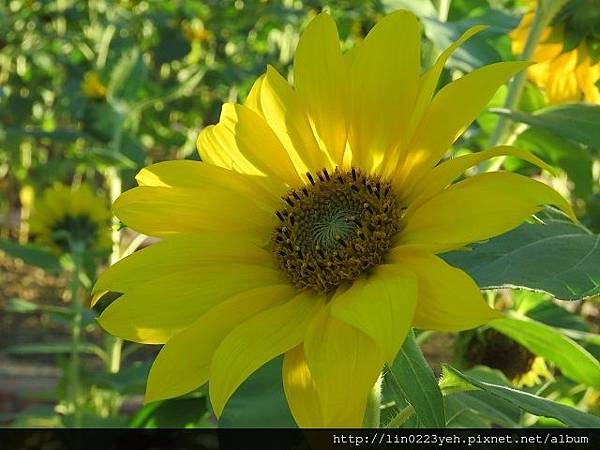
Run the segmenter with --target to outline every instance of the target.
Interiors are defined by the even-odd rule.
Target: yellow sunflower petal
[[[261,90],[265,75],[263,74],[255,81],[248,95],[244,104],[251,109],[259,114],[264,117],[264,113],[262,109],[261,102]]]
[[[243,196],[248,196],[268,209],[278,209],[281,204],[281,196],[289,189],[286,184],[276,177],[250,175],[244,174],[208,163],[188,160],[172,160],[153,164],[142,169],[135,178],[140,186],[157,187],[172,187],[204,189],[208,185],[214,185],[226,190],[232,190],[239,193]]]
[[[307,332],[304,346],[305,356],[317,390],[322,412],[323,427],[343,428],[348,427],[361,427],[364,415],[368,396],[375,383],[386,360],[385,356],[376,343],[361,331],[335,318],[331,313],[329,308],[324,308],[311,324]]]
[[[576,50],[568,52],[564,53],[553,59],[549,66],[547,84],[545,87],[545,92],[551,104],[579,100],[581,93],[577,82],[576,71],[578,56]]]
[[[140,186],[124,193],[113,203],[113,212],[123,223],[141,233],[152,236],[165,237],[178,234],[190,234],[209,231],[221,232],[225,231],[234,232],[242,231],[253,234],[259,239],[267,239],[275,223],[273,219],[273,211],[255,202],[251,197],[242,195],[232,189],[227,190],[217,185],[206,185],[202,189],[171,187]]]
[[[425,112],[412,140],[403,156],[393,180],[399,193],[403,191],[440,160],[451,145],[463,132],[468,126],[482,111],[498,88],[518,72],[528,66],[528,62],[514,61],[493,64],[482,67],[445,86],[435,97]]]
[[[247,377],[267,362],[279,355],[288,351],[296,346],[302,341],[307,327],[313,317],[324,305],[324,299],[308,293],[301,293],[290,301],[282,305],[267,310],[242,323],[226,336],[215,352],[210,369],[209,395],[215,414],[220,416],[226,403],[235,391]]]
[[[459,331],[477,327],[502,315],[488,306],[483,298],[477,285],[466,273],[449,265],[437,256],[409,247],[397,247],[391,250],[389,258],[395,264],[403,268],[408,267],[415,273],[418,279],[418,299],[413,324],[416,328],[440,331]]]
[[[304,428],[315,428],[324,426],[318,395],[313,377],[312,377],[304,354],[303,345],[299,345],[285,354],[283,365],[283,380],[284,390],[291,413],[299,427]]]
[[[307,112],[297,93],[293,90],[287,81],[272,67],[268,66],[266,74],[260,89],[261,107],[265,118],[287,151],[295,165],[298,172],[303,175],[308,171],[323,168],[329,168],[333,165],[326,152],[321,150],[313,133]]]
[[[204,313],[225,299],[249,289],[285,283],[279,270],[258,266],[239,264],[218,264],[209,266],[191,267],[184,271],[169,273],[144,283],[126,292],[107,307],[98,318],[100,325],[109,333],[127,340],[144,343],[161,344],[166,342],[174,335],[189,326]]]
[[[374,26],[353,56],[350,74],[350,92],[352,104],[349,120],[349,139],[353,157],[353,164],[368,171],[375,170],[384,160],[390,150],[405,139],[408,125],[418,90],[420,67],[420,52],[421,32],[420,24],[412,13],[405,11],[397,11],[385,17]]]
[[[151,281],[165,275],[213,264],[226,263],[235,263],[264,265],[268,267],[273,266],[273,258],[272,253],[260,248],[242,235],[204,233],[200,235],[180,235],[161,241],[132,254],[121,260],[101,274],[93,289],[93,292],[110,291],[124,293],[136,288],[141,284]]]
[[[420,121],[424,112],[429,104],[439,83],[439,77],[449,57],[466,41],[488,27],[480,25],[469,28],[452,44],[440,54],[434,65],[427,70],[421,77],[419,83],[419,93],[411,114],[410,123],[408,127],[407,136],[412,136],[413,132]]]
[[[427,200],[443,190],[466,171],[469,168],[480,163],[485,160],[502,155],[507,155],[517,157],[529,162],[555,175],[556,173],[555,169],[531,153],[511,146],[499,146],[490,149],[475,153],[461,156],[451,159],[440,164],[434,168],[421,179],[406,198],[405,202],[413,207]]]
[[[294,82],[295,88],[310,117],[315,133],[321,142],[321,146],[326,150],[337,165],[341,164],[346,142],[346,130],[345,103],[347,94],[346,89],[346,71],[340,47],[339,39],[335,23],[327,13],[321,13],[310,22],[300,39],[296,51],[294,63]]]
[[[231,103],[227,103],[223,105],[219,124],[211,131],[219,145],[211,145],[211,141],[204,141],[201,134],[199,138],[199,147],[201,156],[216,159],[212,155],[218,152],[233,156],[231,148],[243,156],[245,160],[263,174],[273,175],[293,185],[297,185],[300,181],[295,168],[289,156],[276,135],[266,122],[263,117],[248,107]],[[230,167],[225,167],[235,169],[234,165]],[[230,147],[224,150],[225,146]]]
[[[294,297],[294,289],[288,285],[279,285],[250,290],[239,294],[214,307],[187,328],[174,336],[165,344],[156,358],[149,373],[145,398],[146,402],[179,396],[194,390],[208,381],[211,361],[216,348],[233,328],[268,308]]]
[[[420,205],[408,209],[404,218],[406,225],[399,237],[399,244],[413,245],[436,252],[441,252],[464,246],[469,243],[486,239],[506,232],[516,227],[533,214],[541,210],[544,205],[554,205],[559,207],[574,220],[576,219],[572,209],[566,200],[550,187],[538,181],[517,174],[500,172],[480,174],[457,183]]]
[[[600,78],[600,63],[593,64],[589,56],[585,45],[581,45],[579,49],[580,60],[576,70],[576,75],[579,87],[583,92],[586,101],[596,104],[600,104],[600,89],[596,84]]]
[[[333,298],[331,308],[333,316],[360,330],[373,339],[383,351],[388,362],[392,362],[402,345],[410,327],[414,313],[417,297],[417,282],[411,273],[401,269],[397,266],[383,265],[376,268],[373,274],[367,278],[356,281],[349,289]]]

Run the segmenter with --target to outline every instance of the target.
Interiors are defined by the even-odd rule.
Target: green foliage
[[[528,114],[500,109],[494,109],[495,113],[507,116],[516,121],[524,123],[530,126],[542,129],[552,133],[562,138],[596,149],[600,142],[600,130],[598,126],[600,122],[600,106],[581,103],[575,103],[549,107],[539,110],[532,114]]]
[[[507,317],[490,322],[490,327],[504,334],[528,349],[533,353],[540,356],[553,363],[558,367],[563,375],[579,383],[596,388],[600,388],[600,363],[589,352],[572,340],[553,328],[530,319],[514,317]]]
[[[534,224],[526,223],[510,232],[481,244],[474,244],[471,250],[457,251],[445,254],[444,259],[451,264],[464,270],[475,279],[480,287],[486,289],[508,287],[527,289],[546,292],[561,300],[577,300],[600,294],[600,237],[580,226],[563,220],[549,219],[543,224]]]
[[[429,428],[443,428],[446,424],[444,405],[442,394],[432,371],[415,341],[412,331],[407,337],[400,352],[386,372],[384,376],[389,383],[397,399],[401,401],[405,399],[413,406],[421,426]]]
[[[596,428],[600,427],[600,418],[589,414],[584,413],[574,408],[509,387],[491,383],[480,380],[474,377],[463,373],[449,366],[444,366],[443,373],[443,378],[440,384],[443,390],[448,391],[458,391],[476,389],[480,389],[492,395],[510,403],[534,415],[556,418],[566,425],[573,427]]]
[[[286,427],[294,427],[295,423],[288,408],[283,389],[281,374],[283,358],[279,357],[263,366],[247,379],[237,390],[227,404],[219,421],[219,426],[226,428],[263,427],[281,428]]]
[[[0,251],[4,252],[12,257],[21,259],[26,263],[30,265],[42,268],[48,271],[56,271],[60,270],[60,265],[59,258],[48,250],[31,244],[25,245],[21,245],[5,239],[0,239]]]
[[[295,427],[285,397],[281,381],[282,358],[277,358],[255,372],[233,395],[219,420],[213,416],[205,386],[185,397],[142,405],[130,418],[120,409],[125,399],[140,403],[152,357],[130,358],[138,346],[128,344],[121,355],[121,343],[100,335],[95,311],[84,309],[82,303],[106,255],[85,255],[82,270],[74,259],[28,243],[27,216],[44,189],[56,182],[93,184],[106,199],[133,185],[135,173],[146,164],[169,159],[199,159],[194,146],[200,129],[218,121],[222,102],[243,102],[256,78],[271,64],[290,79],[294,50],[301,31],[315,14],[326,8],[337,22],[344,51],[359,42],[382,15],[403,7],[417,13],[423,25],[423,66],[429,67],[442,50],[472,25],[486,24],[489,28],[468,41],[449,59],[438,88],[469,71],[497,61],[514,59],[508,34],[519,23],[519,12],[515,0],[452,0],[449,11],[440,10],[442,2],[431,0],[324,1],[194,0],[151,2],[134,0],[79,2],[12,0],[0,6],[0,253],[52,274],[75,273],[61,304],[11,295],[2,305],[2,314],[39,316],[45,330],[81,331],[78,392],[71,387],[73,343],[62,336],[51,341],[20,343],[1,349],[5,355],[18,358],[55,358],[64,375],[55,393],[57,405],[30,408],[9,417],[12,426],[161,427]],[[440,381],[420,349],[427,336],[410,334],[397,358],[384,374],[384,398],[381,423],[405,427],[520,427],[532,425],[530,414],[541,416],[535,424],[598,427],[598,409],[586,396],[600,387],[600,337],[597,326],[580,313],[584,306],[596,309],[600,286],[600,222],[600,186],[597,167],[600,137],[600,106],[581,103],[547,106],[544,93],[530,82],[513,109],[503,108],[508,89],[503,86],[488,106],[449,151],[449,157],[463,150],[474,152],[487,147],[500,115],[520,124],[510,137],[516,146],[538,155],[564,175],[551,181],[571,200],[584,227],[553,216],[540,215],[543,223],[527,223],[502,236],[442,256],[451,264],[466,271],[482,289],[517,288],[523,291],[488,296],[508,310],[507,317],[489,325],[547,361],[556,379],[528,392],[515,389],[501,372],[480,366],[460,372],[446,365]],[[503,168],[529,176],[545,176],[534,166],[508,157]],[[566,48],[580,41],[567,35]],[[31,187],[36,195],[30,202],[25,194]],[[567,308],[555,299],[574,300]]]

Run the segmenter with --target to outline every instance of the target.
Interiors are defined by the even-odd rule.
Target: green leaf
[[[114,99],[127,101],[132,99],[137,90],[142,84],[145,73],[145,68],[140,51],[136,47],[126,51],[122,54],[110,76],[109,82],[107,88],[107,98],[110,100]]]
[[[237,390],[227,403],[219,421],[219,428],[236,428],[243,427],[248,428],[259,427],[280,428],[297,427],[289,410],[283,389],[282,378],[282,358],[278,357],[266,364],[249,377]]]
[[[11,298],[5,307],[6,312],[26,314],[35,312],[39,311],[38,305],[34,303],[23,299],[17,298]]]
[[[436,379],[430,367],[415,340],[412,330],[407,337],[400,351],[385,376],[390,378],[391,384],[399,390],[401,394],[414,408],[420,423],[423,427],[440,428],[445,427],[446,423],[443,398]]]
[[[508,427],[520,427],[521,411],[519,408],[507,401],[497,397],[487,392],[479,390],[473,390],[466,392],[460,392],[445,396],[445,400],[446,404],[453,404],[454,412],[457,413],[457,407],[461,407],[463,411],[466,410],[485,418],[494,424],[499,424]],[[482,381],[506,387],[510,386],[510,384],[504,375],[499,370],[491,369],[485,366],[476,366],[464,372],[468,375],[472,376]],[[448,418],[448,426],[452,425],[457,426]],[[462,422],[471,416],[467,416],[459,421]],[[446,416],[451,417],[450,411],[448,411]]]
[[[482,289],[501,288],[519,288],[545,292],[564,300],[579,300],[600,294],[600,236],[592,234],[584,228],[569,222],[549,218],[544,224],[534,224],[526,223],[512,231],[483,243],[473,244],[471,251],[456,251],[444,254],[443,258],[450,264],[467,272]]]
[[[470,39],[457,49],[451,57],[449,61],[450,65],[464,71],[470,71],[481,66],[502,60],[500,53],[482,37],[481,34]],[[456,23],[442,22],[434,18],[429,17],[427,18],[423,17],[422,20],[427,38],[433,42],[438,49],[445,49],[458,39],[468,26]]]
[[[111,149],[103,148],[89,148],[84,151],[80,157],[80,161],[92,168],[107,168],[128,169],[132,169],[137,167],[136,163],[126,156]]]
[[[95,370],[85,374],[85,378],[91,383],[101,388],[113,390],[123,395],[139,394],[141,395],[145,392],[146,382],[151,365],[150,361],[138,361],[126,366],[116,373],[110,373]]]
[[[196,395],[195,396],[172,399],[156,402],[149,403],[143,407],[133,416],[129,425],[130,428],[189,428],[215,426],[209,422],[209,417],[207,405],[207,397]]]
[[[4,349],[5,353],[14,354],[26,355],[33,354],[65,354],[70,353],[72,348],[70,342],[52,342],[54,343],[34,344],[23,344],[10,346]],[[96,345],[91,343],[79,343],[79,351],[82,353],[94,354],[106,361],[107,356],[104,350]]]
[[[598,148],[600,141],[600,106],[581,103],[574,103],[549,107],[539,110],[532,114],[528,114],[499,108],[492,109],[491,111],[501,115],[507,116],[513,120],[527,124],[547,131],[563,138],[569,140],[594,148]]]
[[[558,331],[548,326],[524,317],[520,318],[512,317],[506,317],[489,322],[489,326],[517,342],[532,352],[554,363],[561,371],[563,375],[579,383],[600,389],[600,363],[588,352],[581,346]]]
[[[29,265],[39,267],[51,272],[59,271],[61,267],[58,257],[49,251],[41,247],[29,244],[23,245],[16,243],[6,239],[0,239],[0,251],[4,252],[8,255],[22,260]]]
[[[528,291],[516,291],[512,293],[515,304],[513,311],[554,328],[562,328],[581,331],[585,332],[590,330],[590,326],[583,317],[568,310],[556,303],[551,301],[551,297],[543,293],[536,293]]]
[[[559,420],[567,426],[589,428],[600,428],[600,418],[580,411],[574,408],[509,387],[494,384],[479,380],[474,377],[467,375],[448,365],[443,365],[443,378],[441,384],[442,388],[447,385],[455,387],[460,387],[465,390],[471,388],[480,389],[494,396],[509,402],[522,409],[534,415],[554,418]]]
[[[567,140],[548,131],[537,128],[530,128],[520,134],[515,143],[516,147],[533,152],[555,167],[561,168],[574,183],[575,185],[573,192],[578,197],[585,198],[592,193],[594,181],[593,176],[593,159],[589,150],[580,144]]]

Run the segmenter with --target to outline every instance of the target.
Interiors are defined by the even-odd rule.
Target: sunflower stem
[[[377,380],[372,389],[367,399],[367,403],[366,410],[363,422],[363,428],[379,428],[380,426],[381,395],[382,389],[382,377],[380,376]]]
[[[400,428],[415,412],[414,407],[410,404],[404,408],[395,416],[391,420],[386,426],[386,428]]]
[[[533,21],[530,28],[522,54],[519,59],[527,61],[531,59],[544,29],[548,26],[555,15],[563,6],[566,0],[554,0],[554,1],[541,4],[535,9]],[[496,126],[490,138],[489,147],[493,147],[502,144],[512,143],[517,138],[514,134],[514,127],[511,120],[505,116],[500,116]],[[527,71],[523,70],[515,76],[509,85],[507,94],[504,105],[505,109],[512,111],[518,110],[518,107],[527,76]],[[501,168],[506,157],[505,156],[494,159],[496,160],[492,162],[487,162],[482,164],[482,171],[493,171]]]
[[[82,307],[79,296],[80,284],[80,278],[82,262],[82,253],[81,249],[75,246],[71,253],[74,265],[70,287],[70,299],[72,312],[71,329],[71,350],[68,376],[69,404],[74,420],[74,427],[79,428],[82,424],[81,410],[79,405],[80,387],[80,348],[82,317]]]
[[[115,373],[119,372],[121,363],[122,343],[121,339],[113,336],[107,335],[105,339],[105,343],[108,356],[107,369],[110,373]],[[112,243],[112,249],[110,257],[110,264],[111,266],[121,259],[121,233],[119,229],[120,223],[116,217],[113,217],[111,237]],[[110,168],[106,176],[111,204],[121,195],[122,189],[122,181],[119,173],[116,168]],[[112,151],[117,154],[121,152],[121,146],[123,135],[124,117],[119,113],[116,121],[117,125],[113,133],[111,144]]]
[[[437,11],[438,9],[438,20],[442,22],[446,22],[447,21],[450,8],[451,4],[451,0],[438,0]]]

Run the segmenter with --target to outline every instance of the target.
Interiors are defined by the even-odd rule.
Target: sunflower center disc
[[[401,210],[392,191],[390,183],[374,176],[368,176],[359,170],[341,171],[337,167],[331,175],[325,169],[314,178],[311,174],[307,174],[310,185],[289,191],[285,197],[286,207],[275,213],[281,222],[276,228],[273,237],[273,251],[277,255],[280,267],[296,287],[326,293],[333,290],[343,282],[355,280],[362,274],[381,263],[392,244],[392,239],[398,228]]]
[[[67,252],[71,247],[71,243],[75,242],[83,244],[87,248],[91,248],[97,239],[98,229],[98,225],[89,217],[85,215],[67,215],[51,227],[53,235],[52,239],[56,245]]]

